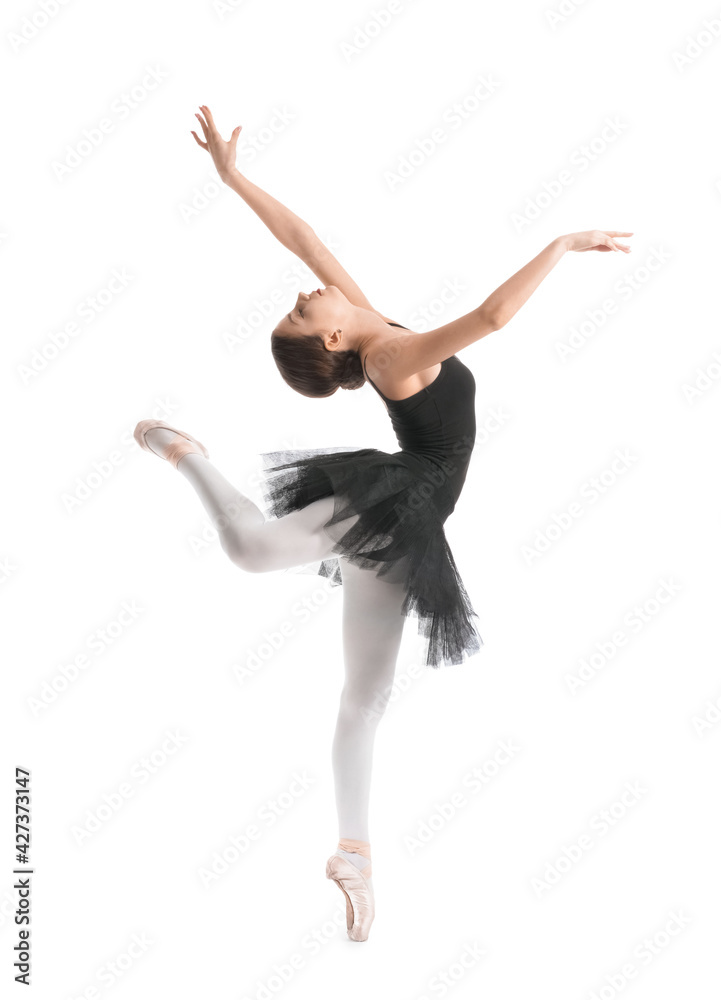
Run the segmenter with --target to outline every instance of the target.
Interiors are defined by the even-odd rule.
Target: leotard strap
[[[364,372],[366,378],[383,399],[388,400],[381,391],[372,380],[368,374],[366,368],[365,359],[362,359],[362,364]],[[391,321],[386,321],[391,325],[405,329],[409,329],[400,324]]]

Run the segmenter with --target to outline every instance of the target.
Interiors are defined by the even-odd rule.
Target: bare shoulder
[[[435,329],[420,334],[392,327],[393,335],[370,350],[368,360],[381,375],[385,385],[406,387],[414,376],[419,376],[423,384],[430,382],[439,371],[439,366],[443,361],[497,329],[499,325],[481,306],[470,312]],[[381,387],[383,392],[392,397],[396,394],[392,391],[386,393],[385,388]],[[370,370],[371,378],[376,381],[374,371]]]
[[[403,375],[403,365],[396,362],[409,340],[423,336],[400,326],[392,325],[393,335],[371,347],[364,359],[365,369],[369,377],[383,395],[395,401],[404,399],[418,392],[432,382],[440,373],[441,367],[440,363],[429,366],[426,370],[413,372],[409,375]],[[383,316],[384,320],[390,324],[394,322]]]

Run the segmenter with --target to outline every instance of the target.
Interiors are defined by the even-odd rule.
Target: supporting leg
[[[368,813],[373,750],[377,726],[384,712],[389,689],[392,683],[405,620],[401,610],[405,594],[403,565],[399,563],[392,578],[378,578],[372,570],[357,568],[341,556],[340,562],[343,581],[343,643],[345,675],[332,751],[339,830],[339,838],[369,842]]]
[[[379,578],[371,569],[360,569],[341,556],[340,563],[343,580],[343,638],[345,677],[333,746],[333,763],[339,830],[338,848],[326,863],[326,876],[336,881],[345,896],[348,938],[358,941],[366,941],[375,913],[372,879],[372,867],[368,828],[368,812],[373,750],[377,724],[384,712],[394,674],[405,618],[402,612],[405,568],[402,563],[396,565],[393,577]]]

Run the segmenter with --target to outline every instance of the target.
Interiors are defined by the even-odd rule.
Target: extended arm
[[[369,361],[378,369],[392,367],[394,378],[401,380],[433,366],[508,323],[567,251],[599,250],[607,251],[620,249],[628,253],[630,248],[617,242],[613,237],[633,235],[629,233],[595,230],[561,236],[555,239],[530,261],[496,289],[473,311],[443,326],[423,334],[402,334],[375,352]]]
[[[309,225],[289,208],[241,174],[236,167],[222,177],[223,181],[245,201],[278,240],[288,249],[295,253],[308,242],[311,229]]]
[[[566,253],[566,237],[562,236],[555,239],[530,261],[492,292],[479,308],[490,318],[495,330],[503,327],[519,310],[559,261]]]
[[[243,176],[236,168],[226,176],[225,182],[231,189],[237,192],[254,211],[278,240],[307,265],[324,285],[334,285],[341,290],[351,303],[381,315],[374,308],[360,288],[314,231],[310,225],[273,197]]]
[[[207,120],[196,114],[207,142],[202,142],[196,133],[192,131],[197,143],[210,152],[221,180],[244,200],[279,241],[306,264],[324,285],[334,285],[339,288],[350,302],[388,319],[373,307],[363,292],[309,225],[286,206],[244,176],[235,166],[237,142],[242,126],[235,128],[228,143],[219,135],[209,108],[202,105],[201,109]]]

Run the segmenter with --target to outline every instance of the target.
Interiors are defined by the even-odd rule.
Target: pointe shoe
[[[362,871],[369,872],[367,877],[351,862],[340,855],[332,855],[328,860],[326,866],[326,877],[336,882],[345,896],[347,928],[348,937],[355,941],[366,941],[375,915],[374,895],[366,880],[370,877],[370,864]]]
[[[134,432],[134,438],[141,447],[149,452],[170,462],[176,469],[181,458],[188,454],[199,454],[208,459],[209,454],[206,448],[192,436],[173,427],[159,420],[147,419],[139,422],[136,426]],[[173,432],[177,435],[169,444],[165,446],[164,453],[160,455],[150,447],[146,440],[146,435],[150,430],[162,428]]]

